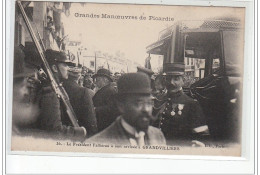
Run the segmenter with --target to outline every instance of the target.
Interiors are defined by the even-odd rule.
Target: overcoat
[[[116,119],[119,114],[119,112],[116,105],[115,98],[114,98],[116,93],[117,93],[116,87],[111,83],[97,91],[93,98],[93,102],[95,109],[97,121],[98,131],[101,131],[110,125]]]
[[[96,117],[93,104],[90,93],[88,89],[84,87],[80,87],[75,81],[68,79],[63,82],[63,85],[69,97],[70,101],[71,104],[78,120],[79,125],[85,127],[87,131],[87,136],[91,136],[97,132],[97,124]]]

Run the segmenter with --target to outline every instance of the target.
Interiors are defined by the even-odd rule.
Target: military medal
[[[182,111],[184,107],[184,104],[178,104],[178,111],[179,109],[178,114],[181,115],[182,115]]]
[[[177,106],[177,104],[172,104],[172,110],[170,114],[172,115],[170,116],[174,116],[176,113],[175,114],[175,109]]]

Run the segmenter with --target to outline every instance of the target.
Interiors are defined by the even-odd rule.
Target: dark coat
[[[75,81],[71,80],[67,80],[63,82],[63,85],[69,97],[70,101],[70,102],[77,117],[79,125],[85,127],[87,131],[87,136],[91,136],[95,134],[97,131],[97,124],[96,117],[92,100],[88,89],[84,87],[80,87]]]
[[[78,136],[82,137],[84,136],[84,132],[83,128],[79,127],[73,127],[69,125],[65,125],[63,119],[65,116],[65,109],[64,109],[61,101],[58,97],[50,85],[41,89],[39,100],[40,114],[36,123],[38,129],[45,131],[50,133],[50,136],[59,135],[63,137],[73,137]]]
[[[122,126],[120,117],[118,117],[112,124],[101,132],[88,139],[87,142],[92,143],[105,143],[117,145],[130,145],[129,136],[126,132]],[[164,145],[166,144],[165,139],[162,132],[157,128],[150,126],[149,127],[146,134],[147,144],[148,145]]]
[[[116,118],[119,114],[119,112],[116,106],[116,103],[114,97],[117,92],[116,87],[114,87],[112,83],[106,86],[97,91],[93,98],[93,103],[95,107],[96,115],[97,119],[98,131],[100,131],[104,129],[110,125]]]
[[[161,106],[163,110],[160,111],[158,126],[164,134],[168,144],[190,144],[193,139],[197,139],[193,129],[196,128],[207,125],[205,117],[199,103],[195,100],[189,97],[181,91],[171,96],[166,96],[164,102]]]

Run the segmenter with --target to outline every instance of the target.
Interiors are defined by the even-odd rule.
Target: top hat
[[[152,89],[151,88],[151,83],[150,79],[147,75],[143,73],[138,72],[136,73],[129,73],[122,75],[119,79],[117,83],[118,91],[118,95],[127,94],[147,94],[147,95],[151,94]]]
[[[185,64],[183,63],[166,63],[164,69],[164,73],[165,71],[166,75],[184,75],[185,68]]]
[[[103,76],[107,77],[110,81],[113,81],[111,77],[110,78],[111,72],[107,69],[101,68],[103,69],[99,69],[96,74],[94,74],[92,78],[94,79],[95,78],[99,76]]]
[[[47,60],[49,64],[62,63],[71,64],[71,60],[69,60],[65,53],[60,51],[50,50],[52,49],[47,49],[45,53],[46,59]]]
[[[146,74],[151,77],[154,73],[151,69],[146,68],[138,66],[137,67],[137,72],[142,72]]]

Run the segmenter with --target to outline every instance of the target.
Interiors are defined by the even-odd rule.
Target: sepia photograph
[[[245,7],[217,7],[135,4],[47,1],[19,1],[15,1],[13,56],[13,64],[12,115],[10,119],[11,151],[52,152],[131,154],[226,156],[242,157],[242,114],[244,77]]]

